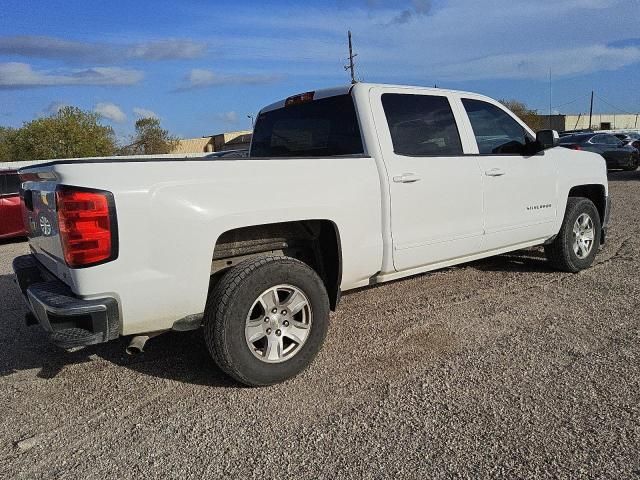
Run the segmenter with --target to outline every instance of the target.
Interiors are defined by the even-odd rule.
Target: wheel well
[[[606,197],[604,185],[594,184],[590,184],[588,185],[583,185],[572,187],[569,193],[569,197],[582,197],[587,198],[593,202],[597,209],[600,216],[601,221],[604,221],[606,205]]]
[[[325,284],[329,297],[331,309],[335,310],[340,298],[340,286],[342,275],[342,262],[339,233],[335,224],[328,220],[304,220],[243,227],[224,232],[217,240],[212,257],[210,288],[214,286],[228,269],[246,259],[266,253],[286,255],[301,260],[316,271]]]

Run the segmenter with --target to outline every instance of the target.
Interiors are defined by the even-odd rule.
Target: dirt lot
[[[126,357],[124,340],[68,354],[52,346],[38,327],[23,327],[24,306],[10,275],[10,259],[27,251],[26,243],[0,244],[0,404],[4,413],[0,428],[0,478],[263,478],[406,478],[483,477],[640,478],[640,171],[611,174],[611,192],[615,204],[609,240],[593,269],[574,275],[550,271],[538,251],[519,252],[345,295],[339,312],[333,316],[327,344],[310,370],[289,383],[266,389],[244,389],[226,379],[209,359],[200,333],[170,334],[151,340],[143,356]]]

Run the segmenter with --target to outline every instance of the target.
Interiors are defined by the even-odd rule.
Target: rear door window
[[[492,104],[483,101],[472,99],[461,99],[469,118],[476,140],[480,154],[523,154],[526,150],[526,146],[533,140],[524,128],[512,117],[500,108]]]
[[[612,146],[616,146],[621,144],[621,142],[619,139],[612,135],[604,135],[606,144]]]
[[[454,156],[463,154],[460,137],[455,119],[448,98],[441,96],[435,96],[411,94],[382,94],[382,101],[395,153],[399,155],[412,156]]]

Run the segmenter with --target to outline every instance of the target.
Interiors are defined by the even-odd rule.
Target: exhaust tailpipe
[[[157,332],[153,332],[133,337],[126,349],[126,353],[133,356],[144,352],[144,348],[148,340],[157,336],[165,332],[166,331],[161,331]]]

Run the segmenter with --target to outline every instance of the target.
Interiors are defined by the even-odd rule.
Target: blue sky
[[[258,1],[42,0],[3,0],[0,18],[0,125],[16,126],[35,117],[53,112],[62,104],[98,111],[124,141],[138,116],[157,115],[171,132],[185,138],[250,127],[249,116],[262,106],[297,92],[346,83],[346,30],[353,30],[358,77],[364,81],[438,86],[482,92],[496,98],[516,98],[546,113],[550,105],[549,70],[551,74],[551,102],[554,111],[565,113],[587,112],[590,89],[596,90],[596,112],[623,111],[640,112],[640,0],[396,0]]]

